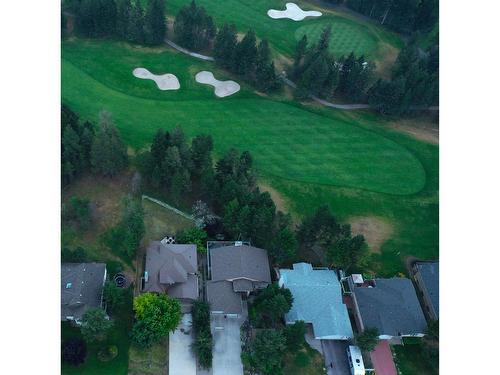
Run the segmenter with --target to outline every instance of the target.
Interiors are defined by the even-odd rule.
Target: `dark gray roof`
[[[211,280],[215,281],[228,280],[233,280],[239,278],[245,278],[254,281],[261,281],[269,283],[271,282],[270,270],[268,258],[266,250],[246,245],[240,246],[227,246],[210,249]]]
[[[233,281],[233,288],[234,292],[250,292],[254,290],[254,283],[247,279],[245,279],[241,278],[243,279],[238,279]]]
[[[395,336],[424,333],[427,327],[425,318],[412,283],[409,279],[403,278],[394,278],[390,279],[375,279],[376,287],[355,287],[354,292],[359,308],[364,327],[369,328],[376,327],[381,335],[388,335]]]
[[[66,317],[71,316],[78,321],[89,308],[100,308],[102,300],[102,291],[105,280],[106,272],[106,265],[103,263],[63,263],[61,266],[61,319],[66,321]]]
[[[228,281],[207,281],[207,298],[210,304],[210,311],[216,311],[223,312],[227,314],[241,314],[243,310],[242,305],[241,295],[234,292],[232,283]]]
[[[188,274],[186,282],[178,283],[173,284],[172,286],[168,287],[167,294],[172,297],[182,299],[191,299],[193,300],[198,299],[199,294],[198,281],[198,276],[193,274]]]
[[[147,249],[145,270],[148,274],[148,281],[144,283],[144,291],[163,293],[171,286],[178,283],[183,283],[187,284],[177,290],[178,292],[183,291],[187,297],[178,296],[178,298],[189,298],[197,292],[197,288],[188,291],[189,287],[194,288],[194,284],[188,281],[188,275],[197,273],[197,260],[196,245],[190,244],[163,244],[158,241],[153,241]]]
[[[430,300],[437,315],[439,316],[439,262],[419,262],[414,265],[420,273],[422,281],[425,287]]]

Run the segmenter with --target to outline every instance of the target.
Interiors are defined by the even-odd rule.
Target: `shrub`
[[[118,349],[116,345],[109,345],[99,350],[99,351],[97,355],[99,360],[103,362],[107,362],[113,359],[117,356],[118,352]]]
[[[310,362],[310,359],[307,353],[301,351],[297,353],[294,359],[294,363],[299,367],[303,367],[301,368],[308,366]]]
[[[86,355],[87,353],[87,349],[85,341],[79,338],[71,338],[64,341],[62,347],[62,355],[63,361],[76,366],[81,364],[85,362]]]

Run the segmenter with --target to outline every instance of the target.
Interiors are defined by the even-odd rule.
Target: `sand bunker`
[[[180,84],[176,76],[172,74],[155,75],[148,70],[144,68],[137,68],[133,70],[133,75],[138,78],[143,79],[150,79],[156,82],[157,85],[160,90],[177,90],[180,88]]]
[[[318,11],[303,11],[297,4],[293,3],[286,3],[286,10],[278,10],[270,9],[267,14],[270,17],[274,19],[288,18],[296,21],[300,21],[307,17],[318,17],[322,15],[322,13]]]
[[[224,97],[232,95],[240,90],[240,85],[232,80],[224,81],[220,81],[215,78],[212,72],[206,71],[201,71],[195,75],[195,80],[200,83],[214,86],[215,90],[215,95],[219,97]]]

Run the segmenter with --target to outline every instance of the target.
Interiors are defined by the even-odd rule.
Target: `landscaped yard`
[[[154,345],[150,348],[146,349],[141,349],[134,345],[130,345],[129,356],[129,364],[128,375],[164,375],[168,368],[168,337],[161,342]]]
[[[303,349],[302,349],[297,353],[293,356],[289,355],[285,357],[283,373],[290,375],[300,375],[304,374],[313,375],[322,375],[327,373],[324,369],[324,362],[323,358],[317,351],[313,349],[307,344],[305,344]]]
[[[393,346],[393,351],[396,364],[400,375],[438,375],[438,360],[429,359],[424,353],[422,344],[408,344],[410,345],[398,346]]]
[[[106,340],[90,344],[87,344],[87,358],[84,364],[77,367],[72,366],[65,363],[62,364],[62,374],[69,375],[75,374],[102,375],[126,375],[128,372],[129,350],[130,342],[129,335],[132,325],[133,320],[132,303],[132,292],[128,294],[127,302],[116,315],[111,317],[114,321],[114,325],[111,329]],[[116,357],[110,361],[104,362],[98,359],[97,354],[101,348],[109,345],[116,345],[118,348],[118,353]],[[61,326],[62,341],[72,337],[81,337],[80,329],[71,325],[64,321]]]

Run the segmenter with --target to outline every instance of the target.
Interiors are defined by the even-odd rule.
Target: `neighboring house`
[[[242,299],[246,299],[248,295],[258,289],[262,289],[268,286],[271,282],[270,269],[268,257],[266,250],[246,245],[237,242],[232,246],[222,246],[209,249],[208,254],[208,268],[210,280],[207,283],[207,298],[210,304],[212,313],[216,314],[224,314],[231,317],[236,317],[241,315],[244,309]]]
[[[315,339],[347,340],[353,338],[353,333],[346,305],[343,302],[342,292],[339,280],[335,271],[326,269],[313,269],[312,265],[307,263],[298,263],[293,265],[293,269],[280,269],[280,273],[279,286],[283,286],[287,288],[292,292],[293,298],[293,304],[291,309],[285,316],[286,323],[291,324],[298,320],[312,324]]]
[[[169,244],[165,242],[153,241],[147,249],[146,258],[146,263],[144,275],[143,292],[165,293],[179,300],[181,304],[183,312],[189,312],[193,301],[199,297],[197,253],[196,245],[192,244]]]
[[[418,289],[421,293],[424,307],[424,309],[431,320],[439,320],[439,262],[417,262],[412,266],[413,278]]]
[[[61,321],[72,321],[77,324],[81,324],[81,319],[85,312],[91,308],[102,308],[102,301],[103,287],[106,280],[106,264],[102,263],[63,263],[61,266]]]
[[[406,336],[415,336],[420,337],[424,336],[427,326],[426,321],[411,280],[404,278],[378,279],[370,280],[360,285],[355,285],[350,276],[348,281],[352,296],[356,322],[360,331],[362,331],[367,328],[377,328],[380,334],[379,338],[382,339],[400,338]]]

